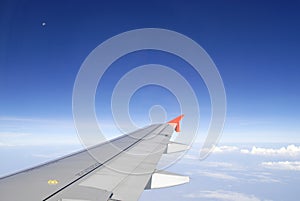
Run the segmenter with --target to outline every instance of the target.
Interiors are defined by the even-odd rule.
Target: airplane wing
[[[179,122],[183,116],[182,115],[167,123],[152,125],[93,147],[55,160],[2,178],[0,178],[0,194],[1,200],[10,201],[115,201],[133,201],[138,200],[144,189],[151,189],[172,186],[189,182],[189,177],[179,175],[155,169],[163,153],[170,153],[187,149],[189,147],[169,141],[174,130],[179,131]]]

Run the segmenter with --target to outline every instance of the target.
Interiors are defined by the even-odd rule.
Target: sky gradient
[[[225,86],[227,98],[227,119],[223,137],[229,141],[245,141],[253,139],[264,141],[272,140],[277,141],[300,141],[298,134],[300,130],[298,122],[300,117],[299,76],[299,36],[300,32],[299,19],[299,3],[285,3],[281,1],[266,2],[254,1],[222,1],[160,2],[156,1],[146,2],[109,2],[104,3],[100,1],[67,1],[54,3],[49,1],[1,1],[1,32],[0,39],[1,43],[0,56],[0,82],[1,118],[45,119],[67,121],[72,121],[72,91],[77,72],[86,56],[98,45],[105,40],[115,35],[132,29],[152,27],[170,29],[186,35],[201,45],[209,54],[218,68]],[[137,65],[146,64],[150,62],[165,63],[170,65],[182,74],[187,77],[197,94],[203,113],[203,122],[209,122],[209,97],[201,78],[188,75],[194,75],[181,65],[175,65],[178,60],[158,54],[142,52],[124,58],[119,64],[127,67],[112,69],[107,75],[107,84],[103,89],[108,94],[120,74]],[[139,113],[133,109],[137,119],[149,115],[143,111]],[[108,108],[109,102],[101,108]],[[106,99],[101,97],[99,104]],[[140,108],[138,102],[134,108]],[[109,115],[107,110],[107,118],[110,123]]]
[[[291,201],[298,197],[300,162],[300,81],[300,1],[240,1],[236,0],[188,1],[85,1],[81,0],[57,1],[1,0],[0,8],[0,159],[5,162],[0,169],[0,176],[53,159],[81,148],[74,124],[72,110],[72,95],[74,83],[78,72],[83,62],[93,49],[106,40],[116,35],[130,30],[144,28],[160,28],[172,30],[184,34],[202,46],[216,64],[225,86],[227,102],[227,115],[221,142],[206,160],[199,162],[198,157],[201,144],[195,143],[193,147],[178,164],[171,167],[170,171],[190,175],[192,179],[190,184],[173,188],[143,193],[141,200],[146,201],[154,198],[168,200],[271,201]],[[95,98],[96,113],[106,137],[111,138],[122,134],[115,126],[111,110],[111,97],[115,85],[125,73],[139,66],[152,63],[170,66],[187,80],[192,87],[199,102],[200,112],[200,126],[196,142],[202,142],[207,134],[211,112],[211,105],[208,91],[201,77],[181,58],[161,51],[147,50],[131,53],[115,61],[105,73],[98,86]],[[171,92],[161,87],[151,85],[140,89],[133,95],[129,106],[131,118],[138,126],[150,124],[149,111],[153,105],[162,105],[167,113],[166,119],[171,119],[180,114],[179,104]],[[183,121],[183,134],[190,132]]]

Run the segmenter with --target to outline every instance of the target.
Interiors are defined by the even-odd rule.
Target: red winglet
[[[167,123],[172,124],[176,124],[175,129],[176,132],[180,132],[180,122],[181,120],[184,116],[185,115],[181,115],[172,120]]]

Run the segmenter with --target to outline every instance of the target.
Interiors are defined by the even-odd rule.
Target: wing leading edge
[[[115,201],[119,200],[126,201],[131,201],[138,200],[144,189],[151,189],[171,186],[186,183],[190,180],[188,177],[183,176],[155,169],[163,153],[172,153],[178,151],[185,150],[189,147],[169,141],[174,130],[179,131],[179,122],[183,116],[180,116],[167,123],[152,125],[123,136],[117,138],[89,149],[78,152],[45,164],[4,177],[0,179],[0,191],[1,199],[8,201],[19,201],[23,200],[42,201]]]

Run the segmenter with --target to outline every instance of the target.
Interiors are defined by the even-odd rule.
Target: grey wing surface
[[[52,161],[48,163],[7,176],[0,179],[0,192],[1,200],[10,201],[102,201],[114,200],[131,201],[138,200],[140,196],[145,188],[151,188],[151,177],[155,173],[157,164],[167,148],[174,129],[172,125],[166,123],[149,126],[105,143],[100,144],[89,149]],[[185,177],[184,181],[178,182],[178,184],[188,182]]]

